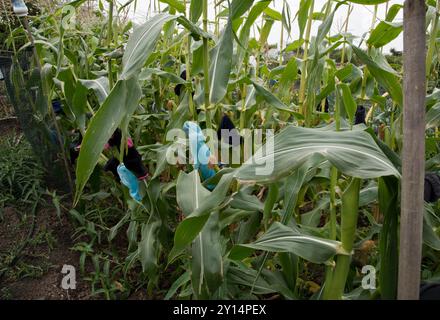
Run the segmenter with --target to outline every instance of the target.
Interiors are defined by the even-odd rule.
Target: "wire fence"
[[[47,114],[49,105],[43,91],[40,69],[35,66],[35,61],[32,48],[28,48],[15,55],[9,52],[4,52],[0,53],[0,70],[3,75],[8,99],[19,122],[21,128],[26,138],[30,143],[34,153],[46,172],[46,176],[50,184],[62,187],[63,183],[60,181],[60,177],[65,176],[65,170],[63,169],[59,154],[61,150],[57,141],[57,134],[50,124]]]

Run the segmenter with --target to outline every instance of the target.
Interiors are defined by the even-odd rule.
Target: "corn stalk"
[[[310,125],[310,117],[307,106],[305,103],[305,97],[307,78],[306,76],[308,60],[308,52],[310,43],[311,29],[313,20],[314,4],[314,0],[312,0],[309,13],[306,30],[306,33],[304,41],[304,47],[303,62],[301,72],[301,77],[299,93],[299,104],[301,112],[305,116],[306,120],[306,125]]]

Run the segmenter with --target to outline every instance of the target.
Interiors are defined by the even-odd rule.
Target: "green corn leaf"
[[[198,299],[211,296],[221,284],[223,279],[223,264],[221,238],[219,224],[219,216],[218,212],[214,212],[209,218],[202,230],[193,243],[192,248],[191,275],[192,284],[195,295]]]
[[[234,208],[249,211],[256,211],[263,212],[264,208],[264,204],[254,195],[249,194],[243,191],[241,191],[234,195],[232,200],[230,204],[232,208]]]
[[[167,4],[181,13],[185,13],[185,4],[178,0],[158,0],[161,2]]]
[[[269,7],[264,10],[265,15],[271,19],[278,21],[282,21],[282,14],[279,12]]]
[[[102,105],[102,104],[106,99],[110,91],[108,79],[107,77],[100,77],[100,78],[92,80],[81,79],[77,80],[86,88],[90,90],[93,90],[97,98],[99,103]]]
[[[274,222],[267,232],[260,238],[256,241],[250,244],[243,244],[237,245],[232,249],[243,247],[258,250],[273,252],[290,252],[306,260],[316,263],[325,263],[336,254],[342,253],[340,242],[329,240],[308,235],[301,233],[299,229],[293,229],[278,222]],[[235,253],[231,252],[232,256]]]
[[[211,34],[210,34],[199,27],[194,23],[183,16],[180,16],[176,18],[177,22],[190,31],[191,34],[196,41],[200,40],[201,37],[208,38],[206,39],[210,39],[212,38]]]
[[[283,2],[282,19],[282,23],[287,32],[287,33],[290,37],[291,31],[291,17],[290,6],[288,2],[284,0]]]
[[[310,0],[301,0],[299,8],[297,15],[298,16],[299,36],[300,39],[303,39],[303,37],[308,18],[308,15],[312,1]]]
[[[120,78],[123,79],[127,79],[138,73],[152,53],[155,47],[161,33],[163,27],[166,22],[176,19],[176,17],[168,14],[158,14],[150,19],[140,27],[136,28],[130,37],[122,60],[123,66],[122,72]]]
[[[352,49],[360,60],[367,66],[369,71],[374,77],[390,94],[392,98],[398,105],[403,106],[403,98],[402,87],[398,78],[394,74],[387,70],[371,59],[364,51],[357,47],[352,45]]]
[[[236,59],[237,63],[235,67],[238,70],[240,70],[243,62],[246,51],[244,48],[247,48],[248,46],[250,34],[251,29],[256,20],[269,5],[271,2],[271,0],[263,0],[257,2],[251,9],[247,18],[240,32],[239,39],[241,46],[239,46],[237,50],[238,50]]]
[[[238,180],[253,182],[269,183],[288,175],[298,168],[314,154],[321,154],[342,172],[348,175],[367,179],[390,175],[401,176],[397,170],[377,145],[371,136],[366,132],[357,130],[336,132],[324,130],[288,126],[275,136],[273,142],[269,141],[236,171],[235,176]]]
[[[341,90],[342,94],[342,99],[345,109],[345,111],[348,117],[350,124],[354,124],[354,117],[356,113],[357,107],[356,101],[354,99],[350,89],[349,85],[344,83],[341,83],[336,86]]]
[[[254,86],[251,85],[247,86],[247,87],[245,103],[245,110],[249,110],[250,108],[256,104],[256,90]]]
[[[298,196],[302,186],[305,182],[310,180],[314,176],[309,174],[314,172],[310,172],[310,169],[316,166],[324,160],[320,155],[316,155],[312,157],[289,176],[286,179],[284,187],[284,209],[282,213],[282,222],[286,225],[294,215],[294,211],[297,204]]]
[[[384,3],[390,1],[388,0],[348,0],[346,1],[350,2],[363,5],[375,5]]]
[[[130,221],[129,225],[126,231],[127,241],[128,239],[129,249],[127,250],[131,251],[131,248],[137,247],[139,248],[137,241],[138,237],[138,229],[139,225],[138,221],[134,220]]]
[[[172,83],[179,84],[186,84],[187,82],[179,76],[173,73],[164,71],[156,68],[145,68],[147,69],[143,69],[139,75],[139,80],[145,81],[149,81],[153,75],[156,75],[164,79],[168,80]]]
[[[157,269],[157,262],[159,250],[159,246],[158,235],[161,224],[158,220],[153,219],[142,226],[141,236],[141,240],[138,247],[139,254],[139,258],[141,262],[143,272],[150,274],[154,273]]]
[[[391,23],[394,19],[400,10],[404,6],[397,4],[391,6],[387,13],[385,21],[381,21],[371,33],[369,38],[367,41],[368,44],[376,47],[381,47],[395,39],[402,31],[402,23]]]
[[[438,223],[440,222],[440,218],[436,215],[435,211],[431,205],[425,203],[424,217],[423,224],[423,240],[424,244],[433,249],[440,252],[440,236],[435,232],[438,228]],[[437,223],[433,223],[433,221],[437,221]]]
[[[310,211],[301,215],[301,225],[315,227],[317,227],[320,221],[322,211],[329,209],[330,205],[330,197],[325,197],[318,201],[315,207]],[[359,202],[359,207],[365,206],[372,203],[376,201],[378,197],[378,186],[369,186],[361,190],[359,197],[360,197]],[[336,205],[339,206],[341,202],[340,198],[336,201]]]
[[[240,264],[238,265],[229,267],[227,271],[226,278],[228,283],[243,286],[251,287],[257,275],[257,271],[247,267],[244,265]],[[264,277],[259,277],[253,287],[255,294],[266,294],[275,293],[276,291],[272,283],[267,282]]]
[[[274,183],[269,186],[268,194],[264,202],[263,222],[267,223],[268,222],[270,218],[275,204],[278,199],[279,192],[279,188],[277,183]]]
[[[438,126],[440,122],[440,102],[439,102],[432,106],[426,114],[426,129],[433,128]]]
[[[283,51],[286,52],[295,51],[299,48],[304,44],[304,40],[303,39],[299,39],[294,41],[288,45],[286,47]]]
[[[261,46],[265,46],[263,45],[266,44],[273,25],[274,25],[274,20],[268,19],[267,19],[263,26],[263,27],[260,32],[260,37],[259,41]]]
[[[295,58],[293,58],[287,63],[286,67],[283,72],[280,79],[280,87],[283,91],[288,89],[288,85],[294,82],[296,79],[298,75],[298,66]]]
[[[253,4],[254,0],[233,0],[231,4],[231,20],[235,20],[239,18],[246,12],[250,9]]]
[[[427,95],[426,98],[426,105],[427,107],[431,107],[439,101],[440,97],[440,89],[434,88],[434,89],[432,93]]]
[[[257,95],[260,97],[270,105],[276,109],[280,111],[282,111],[294,114],[296,116],[297,116],[300,120],[301,116],[291,109],[290,109],[277,97],[268,90],[254,81],[250,80],[255,88]]]
[[[321,44],[329,32],[332,25],[336,9],[323,21],[323,23],[318,27],[318,31],[315,42],[317,45],[315,45],[316,51],[318,51],[319,44]]]
[[[233,177],[231,173],[223,175],[217,187],[211,192],[204,188],[200,181],[199,173],[196,170],[188,174],[184,173],[180,173],[177,183],[177,188],[182,194],[178,196],[178,205],[189,215],[179,225],[176,230],[174,238],[174,246],[169,256],[168,260],[171,262],[195,239],[204,227],[210,216],[210,214],[221,207],[224,201],[227,201],[226,195],[232,182]]]
[[[112,241],[116,236],[118,233],[120,228],[126,223],[130,220],[130,213],[127,213],[118,223],[111,228],[108,237],[108,241]]]
[[[181,173],[178,178],[176,187],[177,201],[185,216],[188,216],[194,212],[200,205],[200,204],[212,193],[208,190],[201,184],[199,175],[197,171],[193,171],[189,174]]]
[[[198,21],[202,14],[203,10],[203,0],[191,0],[190,7],[190,20],[194,23],[196,23]]]
[[[131,115],[137,107],[141,96],[141,90],[137,79],[133,77],[128,80],[119,80],[109,95],[90,122],[83,140],[76,168],[76,187],[75,204],[78,201],[83,189],[98,161],[101,153],[105,145],[119,125],[125,116]]]
[[[232,25],[232,20],[229,19],[218,44],[213,48],[210,54],[210,67],[209,71],[210,87],[210,92],[209,96],[211,104],[216,104],[222,100],[226,94],[232,65],[233,44]]]
[[[382,229],[380,233],[379,239],[380,269],[379,277],[382,299],[395,299],[397,292],[397,274],[396,270],[398,269],[398,219],[399,215],[398,180],[392,177],[384,177],[379,179],[378,196],[380,212],[383,214],[384,218]]]
[[[403,23],[393,23],[385,21],[381,21],[378,25],[372,32],[367,42],[368,44],[377,48],[382,47],[389,43],[398,37],[403,30]]]
[[[347,63],[343,68],[339,69],[335,72],[336,77],[342,82],[346,82],[361,78],[363,74],[361,70],[356,66],[350,63]]]
[[[51,64],[46,63],[41,69],[41,81],[43,92],[47,95],[50,91],[52,87],[54,84],[53,77],[55,74],[55,67]],[[43,116],[47,114],[47,105],[45,109],[46,110],[40,110]]]
[[[57,78],[54,78],[54,82],[59,85],[66,99],[67,104],[75,118],[75,121],[79,127],[79,128],[84,129],[85,123],[85,116],[88,111],[86,107],[87,99],[87,90],[83,87],[75,80],[75,76],[71,68],[63,68],[58,74]]]
[[[65,4],[65,6],[72,6],[76,8],[77,8],[82,5],[82,4],[86,2],[86,0],[74,0],[72,1],[71,1]]]
[[[188,271],[184,273],[171,285],[171,286],[164,298],[164,300],[170,300],[176,293],[179,288],[183,286],[190,281],[191,277],[191,275],[189,271]]]

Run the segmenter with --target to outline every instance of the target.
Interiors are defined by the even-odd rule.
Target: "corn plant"
[[[140,6],[135,0],[122,5],[110,0],[104,5],[101,0],[96,7],[97,23],[87,29],[78,24],[66,30],[61,22],[66,16],[62,6],[31,21],[42,68],[41,73],[47,96],[60,98],[64,105],[64,127],[79,131],[83,139],[76,166],[74,206],[82,206],[94,171],[112,155],[104,147],[117,128],[122,132],[121,146],[115,154],[122,162],[129,136],[138,147],[150,172],[149,180],[140,184],[142,201],[133,200],[124,186],[118,184],[116,195],[126,213],[111,229],[109,242],[125,227],[127,232],[126,272],[139,266],[149,292],[154,292],[169,268],[174,268],[173,281],[163,298],[227,299],[280,297],[286,299],[319,299],[396,298],[399,194],[401,174],[402,118],[403,97],[401,66],[383,53],[383,47],[402,34],[402,24],[395,19],[403,7],[398,4],[389,6],[386,0],[327,1],[322,9],[312,0],[301,0],[294,15],[290,1],[281,1],[282,12],[277,11],[270,0],[245,0],[215,1],[215,17],[209,15],[210,3],[206,0],[163,0],[150,2],[148,19],[139,26],[121,18],[122,12]],[[170,164],[167,160],[171,150],[185,144],[189,137],[167,142],[166,135],[190,122],[203,128],[217,130],[226,114],[244,137],[246,129],[272,129],[276,135],[266,137],[247,159],[240,153],[240,163],[225,167],[213,167],[214,175],[206,178],[198,166],[184,163]],[[427,170],[436,170],[439,164],[438,150],[439,92],[436,88],[438,76],[438,2],[429,0],[427,79],[436,79],[427,96]],[[427,263],[438,256],[440,248],[438,205],[427,205],[424,238]],[[352,8],[360,4],[374,9],[371,28],[360,38],[348,33]],[[367,289],[360,286],[362,267],[356,264],[357,255],[365,253],[378,272],[378,285]],[[268,55],[268,37],[274,25],[281,27],[279,56],[274,59]],[[335,14],[346,12],[344,26],[334,33]],[[218,147],[211,132],[204,137],[210,155]],[[258,174],[261,162],[272,167],[270,174]],[[438,268],[426,270],[426,279],[438,276]],[[67,3],[78,10],[86,1],[77,0]],[[299,38],[292,39],[292,28],[297,23]],[[386,6],[386,16],[378,18],[377,11]],[[104,291],[109,298],[113,289],[109,283]],[[77,219],[82,220],[80,211],[74,211]],[[363,249],[372,242],[375,249]],[[21,30],[11,33],[11,41]]]

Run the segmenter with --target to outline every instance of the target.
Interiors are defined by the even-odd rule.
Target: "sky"
[[[353,4],[353,10],[350,16],[348,32],[360,37],[366,32],[370,30],[374,10],[374,6],[370,5],[365,5]],[[131,10],[130,15],[134,21],[140,23],[144,21],[147,15],[150,0],[137,0],[137,5],[136,12]],[[342,27],[346,18],[348,6],[342,6],[337,10],[330,33],[335,34],[343,31]],[[281,24],[277,22],[273,27],[268,39],[269,44],[279,44],[280,40]],[[384,47],[384,52],[388,53],[391,48],[401,51],[403,47],[403,37],[401,33],[400,36]],[[386,11],[386,5],[385,3],[378,6],[376,24],[385,19]],[[292,20],[298,10],[300,0],[287,0],[290,5]],[[292,30],[289,42],[298,39],[298,23],[296,19],[292,25]],[[280,12],[282,11],[283,0],[274,0],[270,7]],[[328,0],[315,0],[315,12],[320,11]],[[319,26],[322,21],[315,21],[312,27],[312,35],[316,35]],[[403,10],[400,11],[393,22],[401,22],[403,18]],[[403,4],[404,0],[390,0],[388,5],[389,7],[393,4]],[[214,6],[210,4],[209,11],[210,18],[214,17]],[[119,3],[124,4],[129,0],[118,0]],[[161,9],[165,8],[167,5],[161,2]],[[210,0],[211,4],[214,1]]]

